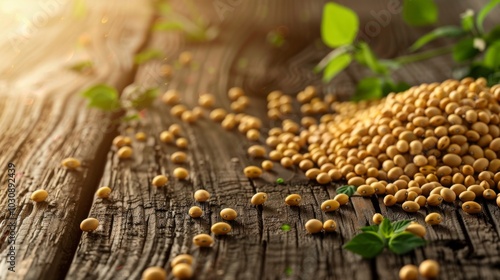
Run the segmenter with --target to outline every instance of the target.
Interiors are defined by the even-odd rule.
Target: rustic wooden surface
[[[7,241],[8,233],[7,188],[7,166],[10,161],[16,165],[17,232],[15,244],[16,250],[16,273],[9,272],[7,264],[3,259],[0,263],[0,279],[47,279],[62,278],[67,272],[81,235],[79,224],[88,214],[94,192],[104,168],[106,156],[114,131],[111,115],[95,110],[85,109],[85,102],[79,93],[83,88],[96,83],[105,82],[120,88],[130,83],[133,76],[133,56],[146,40],[152,17],[151,9],[146,6],[132,9],[123,8],[118,2],[105,4],[91,0],[93,8],[88,10],[88,17],[78,20],[72,18],[72,25],[59,24],[42,26],[14,48],[8,41],[0,46],[1,60],[7,62],[12,59],[12,66],[2,70],[3,86],[0,101],[0,129],[2,136],[0,140],[0,158],[2,189],[0,196],[0,246],[2,256],[6,256],[9,248]],[[93,60],[97,67],[92,75],[77,74],[67,69],[73,64],[88,59]],[[65,171],[60,165],[61,160],[70,156],[78,158],[82,161],[82,167],[76,172]],[[34,205],[30,198],[31,193],[41,187],[50,193],[47,202]],[[71,15],[72,5],[59,6],[62,15]],[[76,50],[81,34],[91,40]],[[60,45],[47,44],[47,38],[52,38]],[[60,16],[54,13],[51,21],[58,21]],[[105,25],[101,20],[103,16],[108,17]]]
[[[248,114],[265,117],[265,94],[276,88],[293,95],[310,83],[322,87],[319,77],[309,70],[329,51],[318,43],[322,1],[240,1],[221,21],[211,2],[200,7],[221,30],[220,36],[211,43],[188,44],[179,34],[168,32],[149,32],[150,16],[146,6],[142,17],[115,5],[103,10],[116,11],[108,20],[108,26],[127,26],[125,45],[118,53],[112,45],[113,55],[96,47],[90,53],[96,52],[95,59],[103,64],[102,75],[76,77],[70,88],[64,77],[46,82],[29,76],[23,80],[43,81],[61,96],[33,97],[33,104],[16,110],[25,100],[20,97],[0,101],[1,112],[0,125],[6,136],[0,139],[1,154],[0,161],[3,167],[10,161],[15,162],[21,176],[17,189],[19,234],[18,273],[10,274],[0,265],[0,279],[34,278],[101,279],[138,279],[146,267],[156,265],[169,269],[169,261],[179,253],[194,254],[196,279],[396,279],[399,268],[406,263],[418,263],[427,257],[438,260],[442,267],[441,279],[500,279],[500,210],[495,204],[484,203],[485,214],[474,216],[466,215],[453,204],[420,210],[418,214],[410,216],[397,207],[387,208],[376,199],[353,197],[350,203],[334,213],[324,213],[318,208],[322,201],[335,195],[335,186],[319,186],[306,180],[301,171],[278,168],[257,180],[249,180],[242,175],[243,166],[261,163],[247,157],[245,151],[252,144],[237,131],[227,132],[209,119],[199,120],[195,125],[187,125],[170,116],[168,106],[156,101],[137,125],[102,131],[102,127],[112,122],[113,117],[82,109],[83,101],[75,94],[84,85],[105,81],[120,88],[133,81],[138,84],[162,83],[162,89],[175,88],[182,92],[184,105],[195,106],[199,92],[207,91],[217,95],[217,107],[229,108],[226,92],[229,87],[242,86],[253,99]],[[385,253],[370,262],[340,248],[363,226],[369,224],[373,213],[379,212],[392,219],[416,218],[422,223],[427,211],[440,211],[445,219],[443,225],[427,228],[429,245],[404,256]],[[171,180],[167,187],[158,189],[150,185],[151,178],[159,174],[170,174],[176,166],[168,157],[177,148],[159,142],[158,135],[172,123],[180,123],[190,144],[188,150],[189,160],[185,167],[190,170],[189,181]],[[385,58],[399,54],[427,29],[410,29],[394,16],[389,26],[369,41],[377,52]],[[167,62],[173,64],[180,50],[191,50],[194,55],[193,66],[176,69],[172,79],[165,80],[158,76],[159,59],[140,65],[134,77],[130,77],[135,71],[131,65],[133,55],[147,38],[147,45],[141,49],[163,49]],[[396,72],[397,78],[412,83],[439,81],[449,77],[449,58],[441,57],[428,62],[411,65]],[[240,216],[232,223],[233,232],[227,237],[216,237],[214,247],[200,250],[192,245],[192,237],[199,233],[209,233],[211,224],[220,221],[219,211],[226,206],[236,209]],[[131,136],[138,131],[145,131],[149,138],[145,143],[133,142],[134,156],[132,160],[118,161],[114,147],[107,152],[110,138],[117,133]],[[366,72],[353,65],[323,90],[344,96]],[[340,227],[337,233],[311,236],[305,233],[303,224],[310,218],[335,219]],[[267,32],[284,25],[289,31],[284,47],[277,48],[266,42]],[[369,12],[383,10],[389,1],[375,1],[357,7],[364,24],[374,18]],[[70,155],[83,158],[84,166],[81,172],[66,172],[59,167],[59,160]],[[457,14],[476,3],[459,2],[449,7],[439,24],[458,22]],[[96,232],[80,234],[77,225],[86,216],[96,217],[102,222]],[[48,203],[35,206],[28,199],[31,192],[42,185],[51,193]],[[248,200],[257,191],[266,191],[271,199],[262,207],[251,207]],[[106,184],[114,190],[109,200],[93,199],[92,191]],[[301,193],[304,203],[299,207],[284,207],[283,200],[290,193]],[[202,187],[213,195],[208,203],[200,204],[193,202],[192,193]],[[190,219],[186,211],[193,205],[200,205],[205,212],[200,220]],[[287,185],[275,185],[278,176],[286,179]],[[10,72],[13,77],[23,77],[20,68]],[[282,224],[290,224],[291,230],[286,232],[281,229]],[[265,123],[265,131],[279,123]],[[0,248],[6,253],[5,241],[2,237]],[[0,196],[4,208],[6,196],[3,191]],[[29,121],[19,121],[22,115],[30,116]],[[173,9],[183,10],[179,0]],[[56,135],[62,135],[58,143],[51,139]],[[7,230],[2,227],[1,236],[7,236]]]

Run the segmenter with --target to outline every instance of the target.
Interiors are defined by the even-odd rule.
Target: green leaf
[[[172,8],[170,4],[164,1],[163,1],[158,4],[158,10],[161,12],[159,13],[165,16],[170,14],[172,10]]]
[[[474,26],[474,11],[472,10],[468,10],[462,14],[461,15],[461,25],[464,31],[468,31],[466,32],[473,30]]]
[[[378,78],[370,77],[362,79],[359,83],[358,83],[355,94],[353,98],[354,101],[367,100],[373,100],[381,98],[383,94],[382,89],[382,81]]]
[[[342,247],[365,258],[372,258],[382,252],[385,246],[383,239],[376,233],[372,232],[364,232],[357,235],[353,238],[346,244]]]
[[[323,78],[323,82],[326,82],[325,83],[329,81],[334,77],[341,71],[344,69],[351,63],[352,59],[351,55],[349,53],[345,53],[341,55],[340,55],[329,61],[325,69],[324,68]]]
[[[182,31],[183,30],[183,26],[181,23],[177,22],[169,21],[171,22],[165,22],[159,21],[161,22],[157,22],[154,24],[152,29],[156,31],[165,31],[178,30]]]
[[[385,238],[389,238],[391,236],[393,232],[393,228],[391,223],[389,219],[385,218],[384,218],[382,222],[379,226],[379,228],[378,232],[381,236]]]
[[[285,232],[287,232],[291,230],[291,229],[290,225],[286,224],[284,224],[281,226],[281,230]]]
[[[321,34],[323,42],[329,47],[334,48],[343,45],[351,44],[354,40],[357,34],[359,26],[359,20],[357,14],[352,10],[346,7],[332,2],[330,2],[324,5],[323,14],[321,25]]]
[[[74,3],[73,11],[73,15],[77,18],[80,19],[84,18],[87,12],[87,8],[86,1],[84,0],[75,0]]]
[[[490,0],[489,3],[484,6],[478,14],[476,18],[476,25],[480,32],[484,32],[483,22],[487,16],[496,5],[500,4],[500,0]]]
[[[322,70],[327,66],[329,62],[336,58],[353,50],[353,46],[351,45],[346,45],[337,48],[333,50],[327,55],[315,66],[314,71],[316,73],[318,73]]]
[[[408,83],[404,82],[400,82],[396,84],[394,89],[393,91],[397,93],[406,91],[407,90],[411,87]]]
[[[438,9],[436,5],[433,0],[403,0],[403,18],[406,23],[413,26],[421,26],[428,25],[432,24],[436,22],[438,18]]]
[[[499,25],[495,27],[485,36],[485,39],[488,45],[493,43],[494,42],[498,40],[500,40],[500,25]]]
[[[149,107],[155,100],[158,95],[160,89],[156,88],[151,88],[146,90],[137,97],[135,99],[131,100],[132,107],[139,110]]]
[[[134,61],[136,64],[140,64],[144,63],[153,59],[160,58],[164,55],[163,54],[160,50],[152,49],[148,49],[150,50],[146,50],[135,55],[134,60]]]
[[[500,41],[496,41],[496,42],[489,46],[485,54],[483,65],[487,67],[496,70],[500,68]]]
[[[293,273],[293,271],[291,267],[287,267],[284,272],[287,277],[290,277]]]
[[[378,59],[376,57],[367,43],[363,42],[361,42],[358,49],[357,50],[356,54],[356,59],[360,64],[368,66],[374,73],[381,74],[386,74],[388,71],[387,67],[379,63]]]
[[[436,39],[443,37],[456,37],[460,36],[464,34],[464,32],[461,28],[454,26],[444,26],[435,29],[419,38],[410,48],[410,51],[415,51],[419,49],[430,42]]]
[[[70,70],[81,73],[84,72],[86,72],[92,69],[93,67],[93,62],[89,60],[85,60],[87,61],[82,61],[74,64],[69,67]]]
[[[407,232],[402,232],[392,236],[389,241],[389,249],[393,252],[397,254],[404,254],[409,252],[413,250],[418,247],[422,246],[426,244],[425,240],[411,233]]]
[[[461,62],[471,59],[479,53],[479,52],[473,45],[473,38],[465,38],[460,41],[454,46],[452,52],[454,61]]]
[[[395,83],[390,79],[389,79],[385,78],[387,79],[382,79],[382,86],[381,84],[382,92],[383,96],[387,96],[389,94],[393,92],[396,93],[403,92],[409,88],[410,88],[410,85],[404,82]]]
[[[335,191],[340,194],[345,194],[350,197],[356,192],[356,187],[351,185],[345,185],[340,187]]]
[[[407,227],[408,227],[411,222],[411,220],[399,220],[401,221],[396,221],[392,223],[392,226],[395,234],[399,233],[404,232]]]
[[[379,229],[379,225],[369,225],[371,226],[366,226],[359,229],[363,232],[373,232],[378,233]]]
[[[107,111],[114,111],[120,109],[120,103],[118,98],[118,94],[115,88],[104,84],[99,84],[91,87],[82,92],[82,96],[88,99],[88,106],[100,109]]]

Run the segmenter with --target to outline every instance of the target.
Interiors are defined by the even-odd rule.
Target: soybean
[[[210,197],[210,193],[208,191],[200,189],[200,190],[195,191],[194,195],[194,199],[199,202],[206,202]]]
[[[285,204],[289,206],[299,206],[301,201],[301,196],[298,194],[290,194],[292,195],[288,195],[285,199]]]
[[[337,201],[340,205],[344,205],[348,203],[349,201],[349,196],[348,196],[345,194],[337,194],[333,199]]]
[[[418,268],[414,265],[409,264],[402,267],[399,272],[399,276],[400,280],[417,280],[418,278]]]
[[[332,232],[336,231],[337,227],[337,225],[335,221],[330,219],[331,220],[326,220],[323,224],[323,230],[326,232]]]
[[[266,193],[262,192],[257,192],[251,199],[251,204],[254,205],[261,205],[267,201],[268,197]]]
[[[236,219],[238,215],[236,211],[234,209],[228,208],[224,208],[226,209],[221,210],[220,215],[224,220],[234,220]]]
[[[168,182],[168,178],[166,176],[162,175],[158,175],[153,178],[152,183],[154,186],[159,187],[163,186]]]
[[[96,191],[97,198],[98,197],[102,199],[107,199],[111,193],[112,192],[111,188],[107,187],[108,186],[104,186],[100,188]]]
[[[65,158],[61,163],[63,167],[70,170],[74,170],[80,167],[81,165],[80,161],[78,159],[71,157],[67,158]]]
[[[230,225],[224,222],[220,222],[213,224],[210,231],[216,235],[225,235],[230,232],[231,232],[232,229]]]
[[[432,260],[424,260],[419,266],[419,272],[423,277],[430,278],[434,278],[438,277],[439,273],[439,265],[436,261]]]
[[[213,243],[213,239],[210,235],[206,234],[199,234],[193,237],[193,243],[198,246],[201,247],[208,247],[212,245]]]
[[[262,169],[256,166],[246,166],[243,171],[246,177],[249,178],[254,179],[260,177],[262,173]]]
[[[482,210],[482,208],[480,204],[476,202],[473,201],[463,202],[462,207],[463,211],[470,214],[476,214],[481,212]]]
[[[149,267],[145,270],[143,271],[142,276],[142,280],[165,280],[167,276],[166,270],[161,267],[155,266],[153,267]]]
[[[185,180],[189,175],[189,171],[188,173],[187,169],[180,167],[176,167],[173,172],[173,176],[180,180]]]
[[[321,231],[323,228],[323,223],[320,221],[316,219],[311,219],[305,223],[305,228],[307,232],[312,234],[321,232]]]
[[[340,207],[340,203],[336,200],[332,199],[324,201],[321,205],[321,210],[325,212],[331,212],[336,210]]]
[[[193,269],[191,265],[189,264],[181,263],[179,264],[178,264],[172,268],[172,274],[178,279],[188,279],[192,277],[193,275]]]
[[[382,214],[378,213],[375,213],[372,218],[372,221],[377,225],[381,224],[384,218]]]
[[[442,222],[442,216],[438,213],[431,213],[427,215],[425,219],[425,222],[430,225],[436,225]]]
[[[171,261],[171,266],[172,268],[179,264],[183,263],[186,264],[191,265],[193,262],[193,258],[191,255],[187,254],[181,254],[177,256]]]
[[[35,202],[41,202],[45,201],[48,196],[48,192],[46,190],[41,189],[34,191],[29,198]]]
[[[198,218],[202,216],[203,212],[203,211],[200,207],[196,206],[192,206],[189,210],[188,214],[193,218]]]
[[[132,148],[128,147],[129,146],[125,146],[121,148],[117,151],[118,158],[123,159],[127,159],[131,157],[133,153],[133,152]]]
[[[83,220],[80,225],[80,229],[83,231],[89,232],[93,231],[97,229],[99,225],[99,221],[97,219],[93,218],[88,218],[84,220]]]

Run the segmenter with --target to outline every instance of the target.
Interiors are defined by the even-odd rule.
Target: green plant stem
[[[394,61],[400,64],[406,64],[420,61],[429,59],[438,56],[443,55],[449,53],[453,50],[453,46],[448,46],[440,48],[434,49],[427,51],[409,55],[401,56],[394,59]]]

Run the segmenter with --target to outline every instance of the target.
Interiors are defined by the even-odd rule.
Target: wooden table
[[[9,272],[7,262],[0,262],[0,279],[138,279],[145,268],[156,265],[169,269],[169,260],[181,253],[191,253],[195,258],[195,279],[396,279],[401,266],[429,258],[438,260],[442,268],[440,279],[500,279],[500,209],[492,203],[483,203],[484,213],[476,216],[467,215],[452,204],[422,209],[415,215],[408,215],[398,207],[386,208],[379,198],[352,197],[350,203],[335,213],[323,213],[318,205],[335,195],[338,184],[324,187],[307,180],[300,170],[278,167],[258,180],[248,180],[241,171],[246,165],[260,163],[245,154],[251,143],[237,131],[227,132],[207,118],[188,126],[169,114],[169,107],[157,101],[136,124],[119,123],[120,116],[85,107],[86,101],[78,94],[83,88],[99,83],[106,83],[120,90],[132,83],[140,85],[159,85],[162,91],[173,87],[182,93],[182,103],[190,107],[195,106],[199,92],[210,92],[216,95],[218,107],[230,108],[226,93],[231,86],[242,86],[251,98],[250,114],[266,118],[265,95],[278,88],[292,96],[309,84],[346,99],[357,81],[368,73],[354,64],[327,86],[310,70],[328,51],[318,38],[323,1],[258,0],[252,1],[196,1],[196,5],[221,33],[212,42],[190,43],[179,32],[158,32],[150,29],[159,15],[151,3],[139,0],[119,1],[87,0],[85,9],[76,9],[68,2],[53,0],[17,18],[27,29],[4,28],[0,48],[0,132],[0,159],[2,187],[0,193],[0,248],[3,257],[9,253],[9,224],[15,221],[15,272]],[[427,228],[428,245],[402,257],[386,252],[372,260],[364,260],[340,247],[369,222],[376,211],[392,219],[415,218],[421,223],[429,211],[441,212],[445,220],[441,225]],[[188,181],[171,180],[167,187],[156,189],[149,184],[157,174],[170,174],[177,165],[171,162],[168,156],[178,149],[159,142],[159,133],[175,122],[180,124],[189,143],[187,168],[191,173]],[[392,14],[389,24],[367,38],[376,52],[384,58],[404,53],[416,37],[431,29],[406,27],[398,15]],[[395,73],[395,78],[412,84],[441,81],[450,77],[451,58],[444,56],[426,62],[409,65]],[[232,223],[233,233],[225,237],[216,237],[213,248],[198,249],[192,243],[192,237],[199,233],[209,233],[211,224],[220,221],[219,211],[226,206],[236,209],[240,216]],[[137,130],[148,134],[147,142],[133,142],[134,158],[120,162],[110,141],[118,134],[132,136]],[[380,0],[354,4],[340,1],[358,10],[362,21],[362,29],[382,11],[387,10],[389,1]],[[480,3],[441,1],[441,25],[457,23],[459,13],[470,7],[478,10]],[[306,235],[303,225],[310,218],[335,219],[340,227],[335,234]],[[175,68],[172,79],[160,78],[159,69],[163,63],[173,64],[182,50],[190,50],[194,55],[192,66]],[[186,212],[193,204],[192,193],[201,187],[213,194],[208,204],[200,204],[205,213],[201,219],[190,219]],[[11,218],[8,206],[7,163],[16,165],[15,213]],[[151,49],[162,49],[165,57],[134,65],[134,54]],[[284,45],[278,48],[267,41],[268,32],[284,27],[288,30]],[[100,227],[93,233],[81,233],[79,223],[88,216],[100,219]],[[84,60],[92,60],[96,67],[91,74],[76,73],[67,68]],[[68,171],[60,167],[60,160],[70,156],[80,159],[83,164],[79,171]],[[268,192],[270,200],[262,207],[252,207],[248,202],[256,191]],[[304,199],[300,208],[284,207],[283,200],[289,193],[300,193]],[[32,192],[40,187],[50,192],[47,202],[34,204],[29,198]],[[109,200],[94,198],[94,191],[105,184],[114,190]],[[173,10],[186,13],[186,6],[179,0],[173,3]],[[280,123],[270,121],[264,124],[264,132]],[[278,186],[274,181],[279,177],[285,178],[286,184]],[[289,232],[282,229],[284,224],[291,226]],[[12,7],[3,5],[4,10],[12,11]]]

